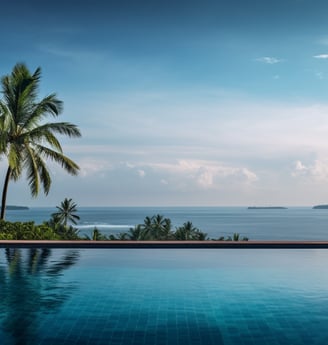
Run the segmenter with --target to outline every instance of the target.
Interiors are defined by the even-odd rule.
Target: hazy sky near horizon
[[[35,206],[54,206],[66,197],[71,197],[81,206],[108,206],[269,205],[309,205],[328,202],[328,24],[327,20],[328,2],[323,0],[235,0],[97,1],[66,1],[13,0],[0,2],[1,16],[0,75],[8,74],[16,62],[25,62],[32,71],[41,66],[43,74],[40,96],[55,92],[64,102],[64,112],[58,120],[72,122],[80,126],[82,139],[63,140],[65,152],[81,166],[79,177],[71,177],[52,164],[53,186],[48,197],[32,199],[25,179],[9,185],[8,203]],[[5,169],[5,159],[0,164],[3,180]]]

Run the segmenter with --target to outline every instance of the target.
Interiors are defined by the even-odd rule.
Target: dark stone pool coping
[[[233,241],[91,241],[87,240],[79,241],[42,241],[2,240],[0,243],[0,248],[14,247],[17,248],[95,248],[146,249],[168,249],[172,248],[183,249],[191,249],[195,248],[210,249],[294,249],[319,249],[328,248],[328,241],[241,241],[237,242]]]

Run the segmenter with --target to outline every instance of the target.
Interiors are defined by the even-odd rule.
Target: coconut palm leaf
[[[76,216],[77,208],[77,204],[72,201],[72,199],[68,199],[66,198],[61,202],[60,206],[55,206],[58,210],[58,212],[53,213],[52,216],[60,224],[67,226],[68,222],[70,222],[77,225],[77,221],[81,218],[77,215]]]
[[[3,97],[0,101],[0,154],[6,156],[8,165],[2,196],[2,205],[0,218],[4,219],[8,186],[10,180],[17,181],[25,170],[27,174],[27,180],[33,197],[37,196],[42,185],[44,193],[48,195],[51,185],[51,178],[45,161],[50,159],[59,165],[71,175],[76,175],[80,167],[72,160],[64,155],[60,142],[56,135],[62,135],[72,138],[82,136],[76,125],[67,122],[43,123],[48,116],[56,117],[60,115],[63,109],[63,102],[53,93],[41,99],[38,98],[39,86],[41,79],[41,69],[37,68],[34,73],[30,72],[25,64],[20,63],[15,65],[11,73],[1,78],[1,84]]]

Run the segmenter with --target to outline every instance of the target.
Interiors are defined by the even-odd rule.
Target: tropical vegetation
[[[208,240],[231,241],[248,241],[248,237],[241,237],[239,233],[234,233],[233,236],[224,237],[224,236],[217,239],[210,239],[207,234],[196,227],[189,221],[186,222],[181,226],[173,230],[171,220],[161,215],[158,214],[151,217],[145,217],[143,224],[137,224],[134,228],[130,228],[128,232],[120,233],[116,235],[112,234],[108,236],[102,234],[96,227],[93,231],[91,238],[89,236],[85,236],[86,239],[99,240],[116,240],[147,241],[170,240],[175,241],[201,241]]]
[[[80,221],[80,217],[76,214],[77,212],[77,205],[78,204],[74,203],[72,199],[65,198],[61,203],[60,206],[55,207],[59,210],[51,215],[54,221],[62,225],[67,226],[69,222],[73,223],[75,226],[77,223],[79,219]]]
[[[70,220],[76,225],[76,220],[80,218],[75,214],[77,211],[76,205],[72,200],[66,198],[61,204],[61,206],[57,206],[58,212],[52,215],[50,219],[42,224],[37,225],[33,222],[10,222],[0,219],[0,240],[77,240],[81,239],[79,235],[79,230],[68,223]],[[67,209],[66,206],[70,206]]]
[[[4,220],[0,220],[0,240],[60,240],[61,238],[59,234],[52,228],[46,224],[37,225],[33,222],[9,222]]]
[[[121,240],[122,241],[128,240],[133,241],[159,241],[163,240],[180,241],[200,241],[209,240],[232,241],[248,241],[247,237],[241,238],[240,234],[234,232],[233,236],[223,237],[216,239],[209,239],[206,233],[197,228],[189,220],[180,226],[173,229],[171,220],[159,214],[145,218],[143,223],[136,226],[123,233],[106,235],[102,233],[95,227],[90,236],[86,235],[80,236],[78,228],[77,228],[67,222],[72,221],[73,224],[79,217],[75,214],[77,211],[76,204],[70,199],[65,199],[61,204],[61,206],[57,206],[58,212],[52,214],[50,219],[42,224],[37,225],[33,222],[8,222],[4,220],[0,220],[0,240],[76,240],[113,241]],[[76,217],[70,218],[65,211],[70,210],[70,216],[74,215]],[[65,206],[70,205],[70,207]]]
[[[38,95],[41,77],[41,69],[37,68],[34,73],[30,72],[25,64],[20,63],[15,65],[11,73],[1,78],[2,97],[0,101],[0,154],[5,156],[7,160],[7,169],[3,186],[0,218],[4,220],[5,214],[8,185],[11,180],[17,181],[25,170],[32,197],[38,196],[41,186],[46,196],[49,192],[52,181],[46,162],[48,160],[56,162],[71,175],[76,175],[79,170],[79,166],[64,154],[62,147],[56,135],[60,134],[68,137],[80,137],[81,133],[76,125],[66,122],[44,122],[49,116],[57,117],[62,113],[63,105],[54,92],[40,100]]]

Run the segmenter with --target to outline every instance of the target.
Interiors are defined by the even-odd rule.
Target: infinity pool
[[[292,250],[186,249],[82,249],[76,250],[64,249],[0,249],[0,345],[41,345],[66,344],[125,345],[129,344],[162,345],[237,344],[276,345],[285,344],[328,345],[328,250]]]

